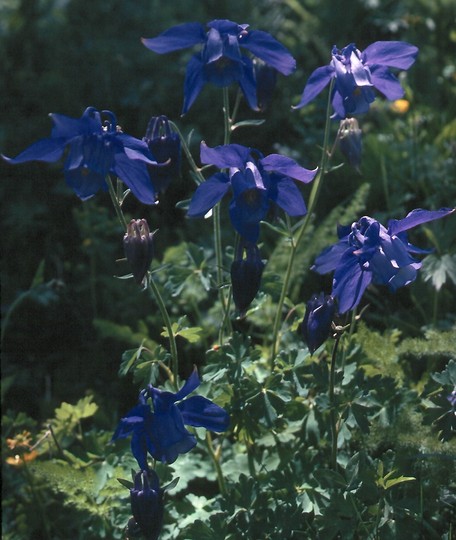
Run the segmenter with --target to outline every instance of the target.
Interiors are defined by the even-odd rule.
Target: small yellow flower
[[[404,99],[400,99],[393,101],[390,107],[393,112],[400,114],[404,114],[409,110],[410,104],[408,100]]]

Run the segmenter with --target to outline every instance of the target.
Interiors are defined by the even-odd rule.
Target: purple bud
[[[231,276],[233,299],[236,307],[242,316],[255,297],[259,289],[264,265],[261,259],[259,250],[256,244],[249,242],[241,243],[236,258],[233,262],[231,268]],[[244,248],[246,252],[246,259],[243,258]]]
[[[181,145],[179,135],[171,130],[167,116],[152,117],[149,123],[144,140],[154,158],[158,162],[158,166],[148,166],[149,172],[154,189],[158,192],[164,192],[170,184],[172,180],[180,176],[181,160]]]
[[[311,354],[326,341],[330,334],[332,321],[335,311],[334,299],[331,295],[324,296],[324,293],[320,293],[317,297],[315,294],[307,304],[306,312],[301,327],[302,336],[308,347]]]
[[[134,486],[130,490],[130,497],[133,519],[129,521],[128,528],[131,533],[139,528],[143,536],[147,540],[158,540],[162,526],[164,505],[163,500],[163,490],[159,486],[158,476],[153,469],[148,471],[141,471],[136,474],[134,478]]]
[[[139,284],[142,283],[150,266],[154,254],[153,245],[153,237],[155,233],[150,233],[149,226],[145,219],[133,220],[127,225],[127,231],[124,236],[123,240],[124,250],[127,259],[130,264],[135,281]]]
[[[354,118],[346,118],[340,122],[338,133],[339,148],[349,164],[359,172],[359,168],[361,163],[362,145],[362,132],[359,126],[358,121]]]

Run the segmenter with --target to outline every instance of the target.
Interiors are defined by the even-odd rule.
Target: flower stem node
[[[151,233],[147,221],[144,219],[132,220],[127,226],[127,231],[124,236],[123,241],[125,255],[131,267],[134,279],[138,284],[142,284],[149,268],[154,254],[153,237],[157,230]]]

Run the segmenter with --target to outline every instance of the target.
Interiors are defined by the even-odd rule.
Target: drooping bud
[[[362,147],[362,132],[356,118],[346,118],[341,120],[337,137],[338,139],[340,150],[346,159],[348,163],[358,171],[361,163]]]
[[[177,133],[171,130],[168,118],[164,115],[156,117],[152,117],[149,123],[144,140],[148,146],[150,151],[159,165],[148,167],[152,183],[157,192],[164,192],[170,184],[172,180],[180,176],[181,160],[181,146],[180,139]]]
[[[231,266],[231,278],[233,299],[236,307],[242,316],[255,297],[260,287],[264,264],[261,259],[259,250],[256,244],[249,242],[241,241],[236,257]],[[246,259],[243,258],[244,249],[246,253]]]
[[[134,485],[130,490],[130,500],[133,517],[128,524],[128,531],[132,538],[136,538],[137,530],[139,529],[144,539],[149,540],[158,540],[162,526],[164,506],[163,497],[163,490],[159,486],[159,480],[157,474],[153,469],[148,471],[141,471],[136,474],[134,478]]]
[[[330,334],[331,329],[331,325],[335,311],[335,307],[334,298],[329,295],[325,296],[323,292],[318,295],[315,295],[308,301],[304,318],[301,327],[302,336],[308,347],[311,354],[326,341]]]
[[[134,279],[138,284],[142,283],[150,266],[154,254],[153,237],[155,233],[150,233],[148,222],[144,219],[132,220],[127,226],[127,231],[124,236],[123,241],[125,255],[131,267]]]
[[[253,63],[256,83],[257,102],[259,111],[263,112],[267,109],[271,102],[277,79],[277,71],[266,63],[259,59],[255,59]]]

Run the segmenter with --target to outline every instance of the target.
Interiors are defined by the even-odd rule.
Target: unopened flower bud
[[[326,341],[330,334],[332,321],[335,310],[334,298],[329,295],[325,296],[321,293],[317,296],[315,294],[307,304],[306,312],[301,327],[302,336],[308,347],[311,354]]]
[[[137,220],[132,220],[127,226],[127,231],[123,238],[123,242],[125,255],[131,267],[134,279],[138,284],[142,283],[151,263],[154,254],[153,243],[153,237],[155,233],[150,233],[148,223],[144,218]]]
[[[350,165],[359,171],[360,163],[361,165],[362,143],[362,132],[356,119],[357,118],[346,118],[341,120],[338,135],[339,146],[340,150]]]
[[[136,534],[136,530],[139,529],[146,540],[157,540],[160,534],[162,524],[164,507],[163,498],[163,490],[159,486],[159,480],[157,475],[153,469],[148,471],[141,471],[136,474],[134,478],[134,485],[130,490],[130,498],[133,517],[129,522],[128,527],[129,533]]]
[[[180,176],[181,160],[181,145],[179,137],[177,133],[171,130],[168,118],[164,115],[156,117],[152,117],[149,123],[144,140],[153,156],[158,163],[158,166],[149,166],[149,172],[153,186],[157,192],[164,192],[170,184],[172,180]]]
[[[249,242],[244,245],[241,245],[236,258],[233,262],[231,268],[231,276],[233,299],[236,307],[242,316],[253,300],[259,290],[264,264],[261,259],[258,247],[254,244]],[[245,248],[247,258],[243,259],[243,252]]]

